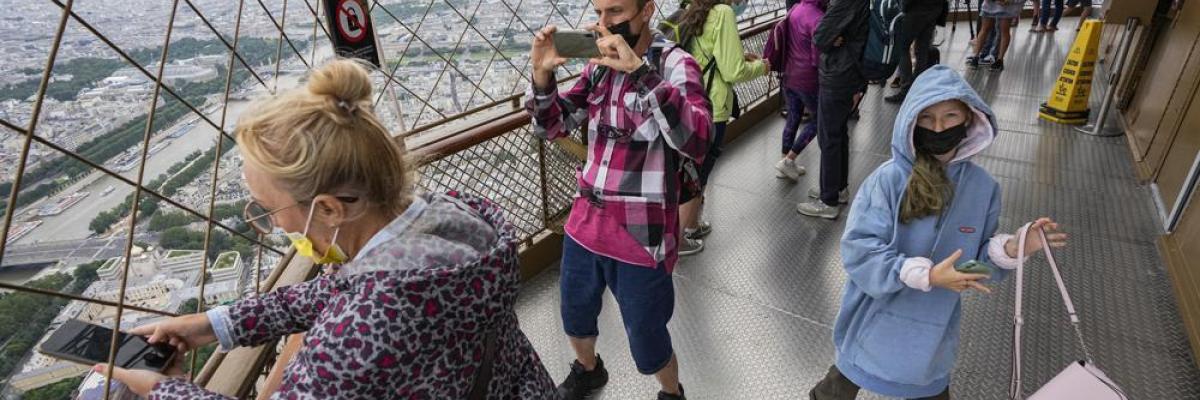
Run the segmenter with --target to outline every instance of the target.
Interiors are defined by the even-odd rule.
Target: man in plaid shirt
[[[593,0],[599,20],[594,28],[601,57],[590,61],[572,88],[559,94],[553,72],[566,61],[555,52],[553,41],[555,27],[549,26],[536,33],[530,57],[535,73],[527,108],[533,116],[534,134],[549,140],[565,137],[587,121],[588,160],[578,175],[579,190],[566,226],[561,265],[561,310],[564,326],[577,358],[559,389],[566,399],[581,399],[607,383],[607,372],[595,350],[598,317],[605,288],[609,288],[618,302],[637,369],[644,374],[655,375],[662,386],[658,399],[683,399],[683,389],[678,380],[678,367],[666,325],[673,313],[674,293],[671,272],[678,257],[679,228],[678,211],[681,182],[680,165],[691,162],[699,163],[708,150],[712,124],[711,113],[700,79],[700,69],[690,55],[649,28],[655,5],[651,0]]]

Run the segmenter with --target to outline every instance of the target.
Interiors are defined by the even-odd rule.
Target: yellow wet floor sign
[[[1052,122],[1080,125],[1087,123],[1090,110],[1088,106],[1102,24],[1100,20],[1089,20],[1084,23],[1073,44],[1047,102],[1041,105],[1039,117]]]

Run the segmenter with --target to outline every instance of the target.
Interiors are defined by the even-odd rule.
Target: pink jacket
[[[824,0],[802,0],[791,8],[786,19],[780,23],[787,23],[786,27],[788,35],[786,49],[778,48],[780,44],[776,43],[774,33],[769,37],[764,49],[764,55],[775,51],[787,50],[785,66],[772,66],[773,69],[783,71],[783,84],[786,88],[804,93],[816,94],[818,90],[818,69],[820,52],[813,38],[819,24],[824,15],[826,3]],[[784,26],[779,26],[775,29],[780,29]]]

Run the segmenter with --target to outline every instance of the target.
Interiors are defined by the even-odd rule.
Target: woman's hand
[[[1046,217],[1042,217],[1033,222],[1029,228],[1029,235],[1026,240],[1025,253],[1028,257],[1043,249],[1044,245],[1041,235],[1037,234],[1038,229],[1046,232],[1046,237],[1049,247],[1054,248],[1061,248],[1066,246],[1068,237],[1067,233],[1061,233],[1059,225],[1050,218]],[[1005,247],[1006,254],[1011,258],[1015,258],[1018,256],[1020,232],[1019,228],[1017,232],[1006,244]]]
[[[217,339],[207,316],[204,312],[172,318],[161,322],[140,326],[129,331],[130,334],[148,337],[148,342],[153,344],[165,342],[176,348],[180,354],[217,341]]]
[[[945,259],[934,266],[929,273],[929,279],[932,286],[940,287],[957,292],[961,292],[967,289],[975,289],[985,293],[991,293],[991,290],[977,281],[988,278],[988,275],[980,274],[969,274],[960,272],[954,269],[955,264],[962,254],[961,248]]]
[[[169,376],[183,376],[182,361],[185,358],[183,353],[177,353],[166,370],[166,375],[152,371],[136,369],[131,370],[118,367],[114,367],[112,371],[112,378],[122,383],[132,391],[143,398],[148,397],[153,388],[161,381],[169,378]],[[92,367],[92,371],[101,374],[107,374],[107,364],[98,364]]]

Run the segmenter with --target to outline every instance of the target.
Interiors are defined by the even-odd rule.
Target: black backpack
[[[866,45],[863,52],[861,66],[862,74],[866,80],[880,80],[889,78],[893,75],[899,63],[899,57],[909,54],[908,49],[899,49],[898,43],[904,16],[901,7],[900,0],[868,0],[869,9],[868,14],[868,32]]]

